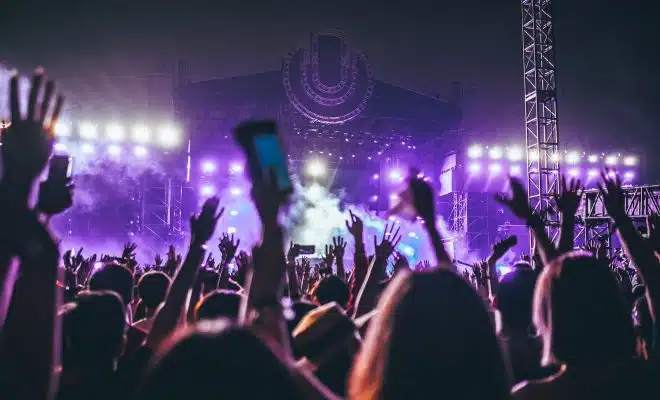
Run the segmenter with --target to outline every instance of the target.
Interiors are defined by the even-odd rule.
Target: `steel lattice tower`
[[[525,132],[527,151],[527,167],[529,200],[532,207],[544,217],[550,237],[554,242],[559,232],[559,215],[552,199],[559,189],[559,138],[558,127],[554,36],[552,17],[552,0],[522,0],[522,31],[524,76]],[[534,246],[534,238],[530,245]]]

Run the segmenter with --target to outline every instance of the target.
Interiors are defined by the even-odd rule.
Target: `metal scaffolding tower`
[[[554,36],[552,18],[552,0],[522,0],[522,32],[524,79],[525,131],[527,150],[527,167],[529,200],[532,207],[544,217],[550,239],[555,240],[559,232],[559,215],[553,202],[553,196],[559,191],[559,156],[558,152],[559,140],[557,110]],[[534,245],[532,237],[530,245]]]

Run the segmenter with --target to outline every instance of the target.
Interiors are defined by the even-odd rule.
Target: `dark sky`
[[[522,133],[522,103],[520,3],[514,0],[362,1],[205,1],[75,0],[57,1],[3,0],[0,15],[0,60],[25,70],[42,64],[70,92],[74,100],[95,102],[101,98],[119,112],[127,112],[125,99],[141,97],[142,91],[121,76],[141,76],[171,67],[179,56],[187,57],[193,79],[233,76],[278,69],[286,52],[307,44],[308,32],[321,28],[336,28],[345,30],[352,45],[365,51],[376,78],[417,91],[446,94],[451,81],[462,81],[466,92],[465,127],[486,132]],[[585,0],[556,0],[555,7],[561,134],[563,142],[580,143],[594,147],[647,148],[658,133],[660,87],[656,66],[660,35],[656,28],[660,12],[652,1],[631,0],[624,2]]]

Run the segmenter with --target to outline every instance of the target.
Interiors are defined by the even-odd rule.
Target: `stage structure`
[[[409,167],[420,166],[427,177],[437,179],[444,154],[459,147],[461,112],[460,85],[452,86],[448,100],[407,90],[379,80],[373,74],[364,53],[352,47],[341,31],[329,30],[311,34],[308,48],[297,48],[285,57],[280,70],[230,78],[185,83],[178,89],[175,107],[191,138],[189,183],[199,193],[203,187],[207,193],[212,191],[211,186],[220,187],[227,179],[230,164],[242,158],[241,150],[234,145],[231,129],[244,119],[275,118],[287,146],[292,173],[300,175],[310,160],[322,162],[328,169],[328,178],[323,182],[333,190],[341,190],[347,203],[368,204],[372,211],[386,211],[395,192],[394,185],[404,178]],[[213,173],[205,173],[201,166],[212,164],[219,166]]]
[[[549,236],[553,240],[557,238],[559,231],[559,215],[553,202],[553,197],[558,191],[560,168],[558,155],[559,145],[557,95],[555,61],[555,48],[551,0],[522,0],[522,36],[524,79],[525,133],[527,149],[527,176],[529,200],[533,208],[544,216]],[[533,249],[533,238],[530,244]]]

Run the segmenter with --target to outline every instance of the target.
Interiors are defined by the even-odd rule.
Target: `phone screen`
[[[280,141],[274,133],[272,134],[263,134],[254,136],[254,145],[256,156],[260,169],[265,173],[272,169],[275,173],[278,188],[282,191],[287,191],[292,188],[292,184],[288,172],[287,162]]]
[[[71,177],[72,173],[72,160],[70,156],[64,155],[54,155],[51,159],[49,169],[49,179],[60,180],[64,180]]]

